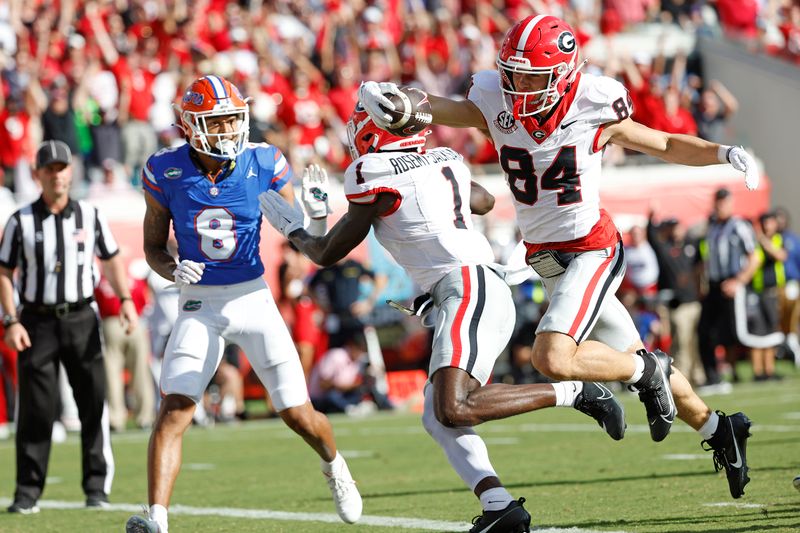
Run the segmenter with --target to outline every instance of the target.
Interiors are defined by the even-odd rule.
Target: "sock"
[[[166,508],[161,505],[156,504],[150,506],[149,513],[149,517],[157,523],[159,527],[161,533],[168,533],[168,512]]]
[[[564,382],[557,382],[552,384],[555,390],[556,396],[556,407],[573,407],[577,395],[582,392],[583,386],[583,382],[577,381],[568,381]]]
[[[338,450],[335,457],[330,463],[322,459],[320,461],[322,472],[326,474],[330,474],[334,471],[340,470],[344,462],[344,458],[340,454]]]
[[[650,378],[655,370],[655,363],[648,358],[647,360],[638,354],[632,354],[636,367],[632,377],[625,381],[626,384],[636,384],[642,380]]]
[[[705,441],[712,438],[718,427],[719,417],[716,412],[711,412],[709,419],[706,422],[698,431]]]
[[[482,506],[485,511],[496,511],[505,509],[513,499],[510,493],[503,487],[496,487],[484,491],[479,497]]]

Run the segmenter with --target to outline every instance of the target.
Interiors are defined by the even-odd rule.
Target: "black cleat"
[[[107,495],[105,493],[100,492],[96,493],[93,493],[87,496],[86,501],[86,508],[106,508],[110,507]]]
[[[603,429],[615,440],[621,440],[624,436],[626,426],[623,407],[617,400],[609,389],[600,383],[590,382],[585,382],[581,393],[576,396],[574,408],[594,418]]]
[[[35,501],[25,500],[18,500],[14,499],[16,500],[7,508],[8,513],[13,513],[26,515],[39,513],[40,510]]]
[[[498,511],[484,511],[482,515],[476,516],[473,520],[473,526],[468,533],[529,533],[531,517],[529,513],[524,509],[523,504],[526,498],[519,498],[519,500],[512,501],[506,508]]]
[[[669,377],[672,372],[671,368],[672,358],[660,350],[649,352],[640,349],[637,354],[645,360],[645,368],[654,368],[650,378],[643,378],[631,387],[638,392],[640,401],[644,403],[649,424],[652,439],[657,442],[661,441],[668,435],[677,412],[676,406],[673,397]]]
[[[740,412],[729,416],[720,411],[716,411],[719,417],[718,429],[710,439],[700,442],[703,449],[707,451],[713,450],[713,459],[716,472],[725,469],[731,495],[736,500],[744,494],[744,487],[750,481],[746,459],[746,448],[747,440],[751,435],[749,431],[751,422],[747,416]],[[703,444],[708,444],[708,449]]]

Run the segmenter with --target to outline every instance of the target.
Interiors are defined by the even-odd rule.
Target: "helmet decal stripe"
[[[210,82],[217,100],[229,98],[224,85],[220,79],[216,76],[212,75],[209,75],[205,78]]]
[[[537,15],[530,20],[524,29],[515,47],[517,51],[516,51],[515,55],[518,57],[522,57],[524,52],[523,52],[526,48],[526,44],[533,30],[542,19],[549,15]]]

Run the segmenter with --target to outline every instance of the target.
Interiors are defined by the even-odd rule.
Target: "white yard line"
[[[181,505],[172,505],[170,509],[170,515],[204,516],[214,516],[261,520],[274,520],[304,522],[342,523],[338,516],[332,513],[305,513],[220,507],[196,507]],[[377,527],[417,529],[429,531],[464,531],[472,527],[470,523],[432,520],[415,518],[365,515],[359,520],[358,525],[367,525]],[[38,505],[41,509],[64,510],[85,510],[84,502],[75,502],[48,500],[39,500]],[[533,531],[540,533],[626,533],[621,531],[603,532],[574,527],[570,528],[539,528],[534,527]],[[130,504],[113,504],[97,511],[141,513],[141,505]],[[12,501],[7,498],[0,498],[0,506],[6,507]]]
[[[731,507],[745,509],[758,508],[762,508],[766,507],[765,505],[753,503],[733,502],[716,502],[712,503],[706,503],[702,506],[709,507]]]

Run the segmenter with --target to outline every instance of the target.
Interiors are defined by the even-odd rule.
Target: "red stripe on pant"
[[[614,253],[605,260],[594,274],[585,292],[577,315],[569,331],[569,335],[574,338],[578,328],[583,320],[585,316],[590,303],[592,296],[601,276],[612,260],[615,255],[616,249],[614,249]]]
[[[468,266],[461,266],[464,291],[464,295],[455,317],[451,331],[451,339],[453,350],[451,366],[455,367],[459,366],[462,353],[461,332],[461,326],[467,309],[469,305],[471,289],[470,271]]]

